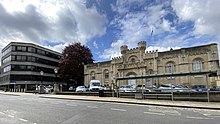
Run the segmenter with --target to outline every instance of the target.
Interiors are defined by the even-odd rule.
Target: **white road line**
[[[12,115],[7,115],[10,117],[14,118],[14,116]]]
[[[143,112],[146,114],[159,115],[166,115],[162,113],[149,112]]]
[[[128,110],[122,109],[111,108],[111,110],[118,111],[123,111],[124,112]]]
[[[220,117],[220,115],[207,114],[203,114],[204,116],[211,117]]]
[[[28,120],[20,118],[19,119],[20,121],[27,122]]]
[[[1,114],[5,115],[5,113],[1,112],[0,113]]]
[[[97,108],[99,107],[93,106],[86,106],[89,108]]]
[[[198,117],[192,117],[186,116],[186,118],[192,119],[196,119],[200,120],[204,119],[205,120],[212,119],[214,118],[210,118]]]
[[[67,104],[65,105],[72,106],[76,106],[78,105],[71,104]]]

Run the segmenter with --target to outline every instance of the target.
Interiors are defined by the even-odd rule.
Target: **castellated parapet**
[[[158,57],[158,50],[154,51],[155,50],[151,51],[146,51],[143,57],[145,59],[151,58],[155,58]]]
[[[142,41],[138,43],[138,46],[139,50],[145,51],[146,49],[146,41]]]
[[[128,49],[128,46],[126,45],[122,45],[120,48],[122,56],[124,53],[125,55]]]
[[[114,63],[118,63],[123,62],[123,57],[121,56],[117,57],[112,58],[112,62]]]

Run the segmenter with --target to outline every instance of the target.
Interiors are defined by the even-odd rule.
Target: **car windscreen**
[[[93,84],[93,86],[100,86],[100,83],[99,82],[95,82],[91,84]]]

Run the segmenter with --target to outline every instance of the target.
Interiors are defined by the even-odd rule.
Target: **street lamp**
[[[42,77],[43,79],[44,72],[42,71],[40,71],[41,79],[41,83],[39,91],[41,91],[38,93],[44,93],[43,81]]]
[[[56,67],[54,70],[55,75],[54,86],[54,93],[56,94],[58,90],[58,86],[56,82],[57,78],[58,69]]]

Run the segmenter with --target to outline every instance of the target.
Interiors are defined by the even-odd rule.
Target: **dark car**
[[[218,86],[216,87],[210,88],[210,91],[220,91],[220,86]]]
[[[207,87],[204,85],[195,85],[191,88],[198,92],[203,92],[207,91]]]

